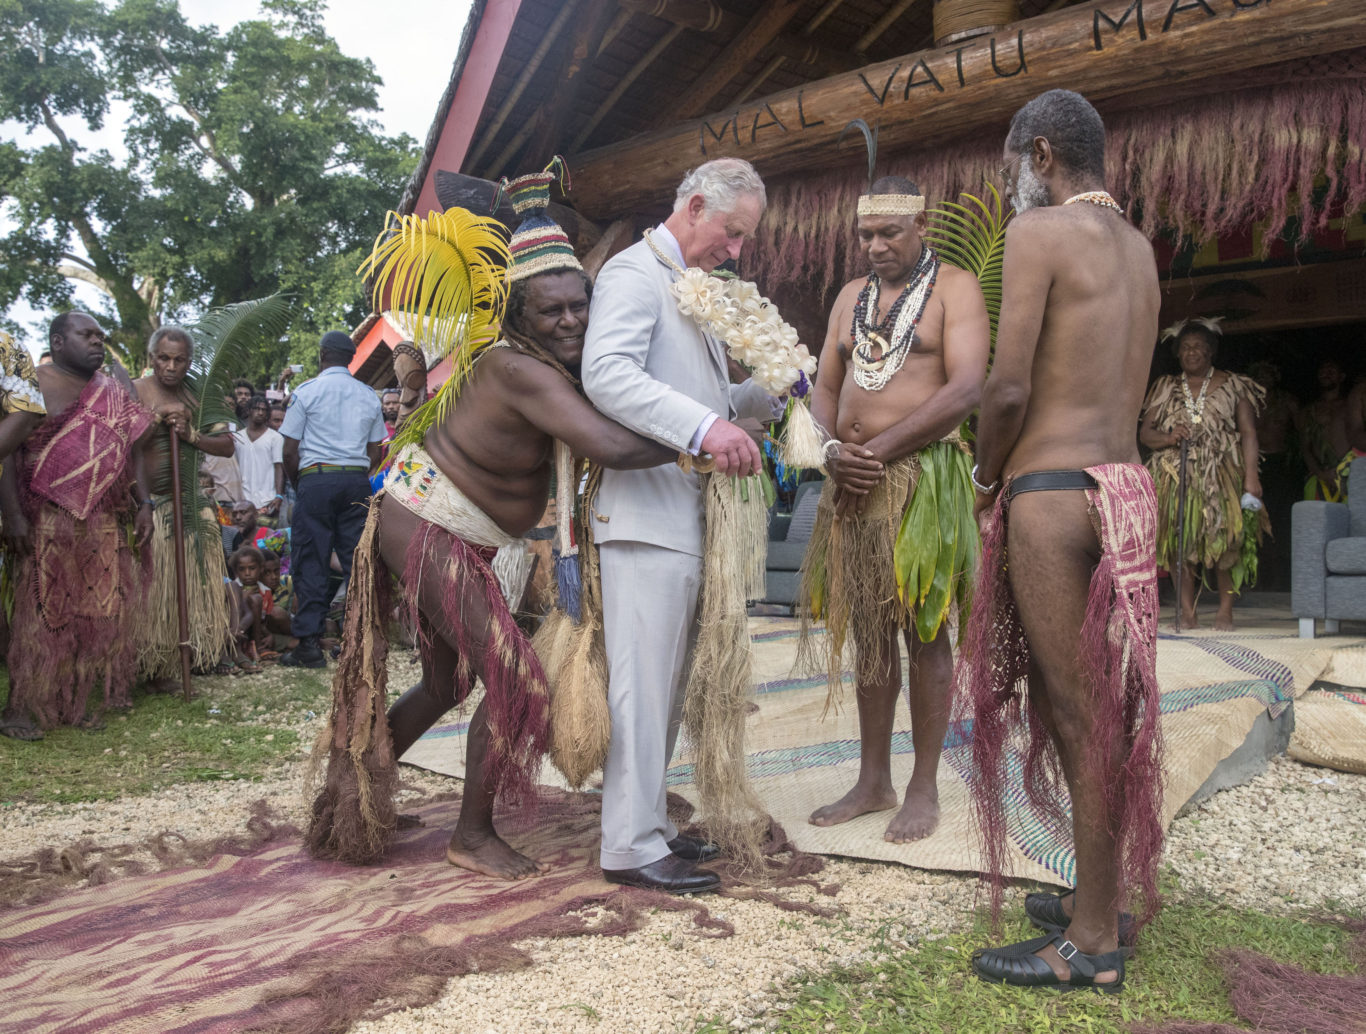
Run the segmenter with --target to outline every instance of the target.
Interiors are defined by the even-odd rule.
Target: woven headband
[[[857,216],[916,216],[925,210],[925,199],[922,195],[888,194],[870,195],[866,194],[860,196],[857,203]]]

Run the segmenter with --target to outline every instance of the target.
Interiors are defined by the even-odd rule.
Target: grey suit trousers
[[[701,578],[701,557],[637,541],[608,541],[599,545],[612,733],[603,777],[601,867],[616,870],[646,866],[670,854],[667,841],[678,834],[667,816],[665,774],[675,746],[682,713],[688,657],[696,640],[696,611]]]

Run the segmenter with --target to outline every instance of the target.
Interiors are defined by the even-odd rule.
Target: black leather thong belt
[[[1027,473],[1016,477],[1011,483],[1010,490],[1012,496],[1026,492],[1039,491],[1074,490],[1083,490],[1097,487],[1096,479],[1084,470],[1052,470]]]

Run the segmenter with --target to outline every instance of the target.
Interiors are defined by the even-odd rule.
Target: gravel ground
[[[733,938],[699,937],[688,913],[657,913],[629,936],[525,941],[536,965],[526,971],[474,975],[452,981],[443,997],[428,1007],[398,1012],[354,1026],[354,1034],[417,1034],[534,1031],[650,1034],[693,1030],[707,1019],[733,1029],[763,1029],[775,1021],[785,985],[800,974],[868,960],[881,945],[897,947],[964,927],[978,895],[975,878],[832,858],[818,880],[841,885],[833,899],[799,887],[783,894],[839,909],[831,919],[784,911],[760,902],[711,898],[705,903],[736,927]],[[1286,910],[1366,909],[1366,777],[1330,772],[1278,757],[1261,777],[1211,798],[1174,821],[1166,855],[1185,892],[1265,909],[1268,901]],[[16,806],[4,809],[4,855],[12,859],[36,849],[90,838],[106,844],[135,841],[170,828],[193,840],[240,832],[251,803],[264,797],[279,816],[302,826],[306,810],[302,788],[306,762],[284,762],[260,781],[186,785],[145,797],[93,804]],[[458,781],[404,767],[409,799],[455,788]],[[297,717],[291,724],[309,745],[322,719]],[[409,685],[410,666],[398,663],[393,685]]]

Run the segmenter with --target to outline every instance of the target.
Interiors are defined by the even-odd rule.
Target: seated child
[[[292,575],[281,575],[281,559],[272,549],[262,549],[263,563],[261,581],[271,593],[273,604],[268,613],[263,615],[267,629],[272,634],[272,646],[277,651],[292,648],[297,642],[291,635],[291,617],[294,612],[296,603],[292,588]]]
[[[269,589],[260,582],[260,576],[264,563],[261,551],[252,545],[237,548],[228,559],[228,571],[233,576],[229,586],[233,595],[235,612],[235,637],[238,648],[238,666],[248,672],[259,672],[259,665],[251,663],[270,651],[270,640],[264,617],[273,608],[273,598]]]

